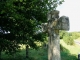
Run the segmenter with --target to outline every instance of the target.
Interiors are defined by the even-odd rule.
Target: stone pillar
[[[48,49],[48,60],[61,60],[60,53],[60,44],[59,35],[55,30],[54,32],[54,36],[49,36]],[[58,29],[58,31],[59,31],[59,30]]]
[[[47,23],[43,23],[42,26],[42,31],[48,33],[49,40],[48,41],[48,60],[61,60],[60,53],[60,41],[59,34],[59,30],[69,30],[69,18],[65,16],[63,16],[59,18],[59,11],[55,10],[51,11],[48,13],[48,21],[47,19],[48,22]]]

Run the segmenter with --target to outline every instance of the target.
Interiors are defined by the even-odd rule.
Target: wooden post
[[[65,16],[63,16],[59,18],[59,11],[55,10],[51,11],[48,13],[48,22],[47,23],[43,23],[42,26],[42,30],[43,32],[47,32],[48,34],[49,39],[48,42],[48,60],[61,60],[60,53],[60,41],[59,34],[59,30],[69,30],[69,18]],[[66,27],[66,28],[65,29],[65,27]]]

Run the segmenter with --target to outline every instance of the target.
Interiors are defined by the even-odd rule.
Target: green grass
[[[77,56],[80,51],[80,46],[75,45],[73,46],[72,46],[65,44],[63,40],[60,41],[62,42],[60,42],[62,47],[61,54],[61,60],[77,60]],[[46,48],[39,48],[38,50],[32,49],[30,47],[29,52],[30,60],[48,60],[48,53]],[[25,45],[22,45],[21,50],[22,51],[18,52],[12,56],[10,55],[5,55],[3,51],[2,53],[2,56],[3,60],[27,60],[25,57]]]
[[[48,56],[47,51],[47,49],[40,48],[37,50],[33,49],[29,49],[29,55],[30,59],[29,60],[48,60],[47,54]],[[15,53],[17,54],[11,55],[5,55],[4,51],[3,53],[2,51],[2,57],[1,55],[2,59],[3,60],[27,60],[25,57],[26,56],[25,51],[26,53],[25,49],[20,50],[22,51]]]
[[[60,60],[77,60],[78,53],[80,52],[80,46],[76,45],[73,45],[73,46],[65,44],[66,43],[62,40],[60,41],[62,48],[63,46],[63,51],[61,51],[61,53],[62,59]]]
[[[30,52],[29,56],[33,58],[35,60],[48,60],[47,56],[48,58],[47,54],[48,56],[47,51],[48,50],[40,48],[39,50],[32,50],[34,49],[30,50]]]
[[[76,45],[71,45],[73,46],[65,44],[65,43],[62,39],[61,41],[61,45],[66,48],[69,52],[71,54],[77,55],[80,51],[80,46]]]

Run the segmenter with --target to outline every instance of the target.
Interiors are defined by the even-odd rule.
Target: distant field
[[[80,42],[80,38],[76,39],[76,40]]]
[[[63,60],[76,60],[78,55],[79,52],[80,54],[80,46],[76,45],[73,45],[73,46],[65,44],[66,43],[62,40],[60,41],[61,45],[65,48],[63,50],[65,51],[61,51],[62,59]]]
[[[61,42],[60,42],[62,46],[69,50],[70,53],[73,54],[78,55],[76,54],[80,53],[80,46],[78,45],[73,45],[73,46],[65,44],[65,43],[62,39]]]

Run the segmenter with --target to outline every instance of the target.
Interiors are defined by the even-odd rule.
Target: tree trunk
[[[0,51],[0,60],[1,60],[1,49]]]
[[[49,36],[48,49],[48,60],[61,60],[60,55],[60,43],[59,36],[56,32],[54,36],[52,35],[53,36]]]
[[[28,60],[29,56],[29,47],[30,46],[26,45],[26,57]]]

